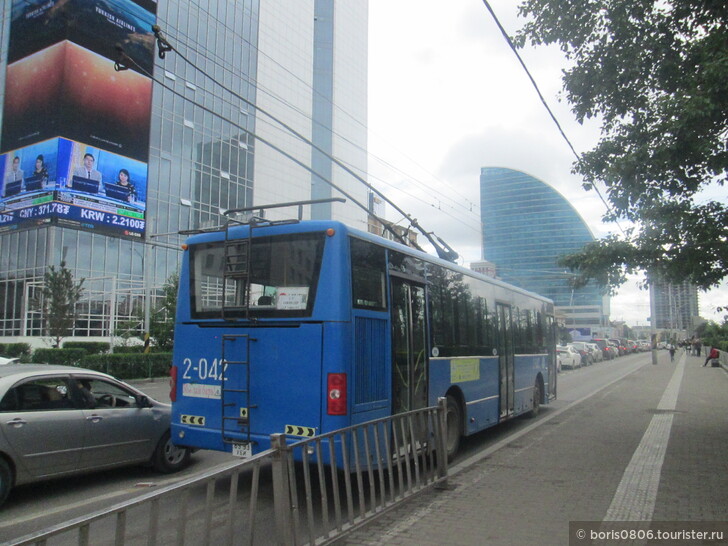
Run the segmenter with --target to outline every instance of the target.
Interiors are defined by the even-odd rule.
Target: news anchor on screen
[[[36,159],[34,173],[33,171],[32,176],[36,176],[47,179],[49,177],[47,168],[45,164],[44,157],[42,154],[39,154]]]
[[[42,190],[44,185],[48,182],[49,175],[48,170],[45,164],[44,157],[41,153],[36,157],[35,168],[31,175],[25,179],[25,187],[26,191],[33,191]]]
[[[83,160],[83,165],[76,168],[73,173],[73,177],[79,177],[101,182],[102,173],[94,168],[95,159],[93,155],[89,153],[85,153]]]
[[[12,163],[12,169],[5,175],[4,184],[4,197],[9,197],[17,194],[21,192],[21,186],[23,181],[24,175],[23,171],[19,168],[20,162],[20,157],[14,156]]]
[[[72,177],[68,186],[82,192],[94,194],[98,193],[102,177],[101,172],[94,168],[95,159],[91,153],[85,153],[83,160],[83,165],[74,169]]]
[[[105,188],[106,196],[113,199],[129,202],[133,201],[136,195],[136,190],[134,184],[131,182],[129,173],[127,169],[120,169],[117,179],[114,184],[106,183]]]

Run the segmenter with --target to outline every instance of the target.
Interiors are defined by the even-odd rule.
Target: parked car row
[[[573,369],[583,366],[587,366],[604,359],[603,353],[597,344],[590,342],[574,342],[569,344],[557,346],[557,366],[559,370],[568,368]]]
[[[633,340],[612,338],[595,338],[587,342],[579,341],[557,346],[557,369],[572,369],[593,364],[605,360],[610,360],[628,354],[650,350],[650,342],[646,340],[637,341]]]

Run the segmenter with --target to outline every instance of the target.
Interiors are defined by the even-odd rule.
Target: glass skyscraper
[[[566,327],[583,328],[585,333],[594,333],[596,328],[607,325],[608,301],[597,287],[589,285],[574,290],[571,285],[572,274],[556,264],[557,257],[579,250],[594,238],[581,216],[565,198],[546,183],[520,171],[506,168],[482,167],[480,179],[481,199],[481,216],[483,235],[483,259],[495,264],[497,276],[505,281],[550,298],[566,317]]]
[[[696,286],[687,281],[677,284],[662,281],[653,277],[650,281],[651,323],[653,328],[659,330],[669,330],[677,332],[679,336],[688,337],[692,336],[694,328],[700,323],[699,310],[699,301],[698,290]]]
[[[65,262],[77,279],[85,278],[85,296],[74,336],[110,337],[126,319],[133,318],[178,267],[181,239],[177,231],[221,225],[225,210],[272,203],[340,196],[326,181],[342,187],[360,203],[322,205],[304,213],[316,218],[333,218],[366,230],[367,188],[332,164],[328,156],[335,156],[357,172],[366,173],[367,63],[368,2],[337,3],[332,0],[303,0],[283,5],[272,0],[76,0],[56,6],[44,0],[12,0],[1,7],[0,72],[6,75],[0,98],[3,102],[0,177],[0,342],[43,334],[35,303],[46,268]],[[179,51],[167,51],[162,59],[150,25],[158,24],[165,39]],[[116,42],[137,62],[119,71]],[[320,153],[282,126],[282,121],[326,153]],[[44,175],[30,176],[41,155],[47,168]],[[129,176],[134,189],[123,184]]]

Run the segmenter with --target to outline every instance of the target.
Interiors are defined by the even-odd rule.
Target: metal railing
[[[436,485],[443,486],[447,483],[447,462],[446,451],[445,399],[438,399],[438,405],[364,423],[288,445],[284,434],[271,435],[271,449],[246,460],[233,462],[132,499],[10,542],[17,545],[76,544],[80,545],[173,544],[179,545],[240,544],[324,544],[378,516],[403,500]]]

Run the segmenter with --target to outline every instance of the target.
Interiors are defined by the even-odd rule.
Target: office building
[[[176,232],[219,225],[224,221],[223,211],[265,204],[342,196],[327,181],[344,189],[357,202],[327,203],[304,210],[304,217],[336,219],[366,230],[368,190],[358,181],[332,163],[329,156],[336,157],[359,173],[366,173],[367,63],[368,1],[302,0],[283,4],[270,0],[221,0],[215,3],[174,0],[71,0],[60,4],[43,0],[14,0],[3,3],[0,58],[5,84],[0,93],[2,104],[0,159],[0,342],[42,334],[42,322],[35,303],[45,270],[64,261],[77,279],[85,278],[85,295],[74,336],[110,336],[123,324],[133,320],[178,268],[182,238]],[[270,217],[296,215],[295,210],[270,213]],[[155,23],[163,33],[156,37],[151,29]],[[314,148],[293,132],[314,143]]]
[[[483,275],[488,276],[492,278],[497,278],[497,270],[496,265],[491,262],[485,260],[470,262],[470,268],[474,271]]]
[[[508,168],[482,167],[480,177],[481,199],[481,217],[483,233],[483,259],[495,264],[497,277],[503,280],[552,299],[565,318],[565,326],[570,330],[577,329],[586,338],[599,328],[608,325],[609,301],[596,286],[591,285],[581,288],[574,288],[571,283],[574,276],[556,263],[557,257],[577,251],[594,239],[587,225],[571,204],[551,186],[525,173]]]
[[[698,291],[696,286],[686,281],[678,284],[671,283],[652,278],[650,282],[651,320],[652,328],[656,330],[667,330],[682,338],[692,337],[694,328],[700,323],[699,312],[699,304]]]

